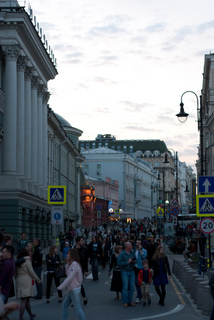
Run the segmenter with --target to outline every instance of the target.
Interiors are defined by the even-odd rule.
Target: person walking
[[[18,242],[18,250],[19,252],[22,248],[26,248],[28,243],[28,240],[26,238],[26,234],[24,233],[22,233],[20,240]]]
[[[40,246],[40,239],[36,238],[35,238],[33,242],[34,247],[34,251],[32,257],[32,263],[35,274],[36,272],[37,277],[41,279],[42,265],[42,259],[43,255],[42,250]],[[36,282],[37,294],[34,298],[35,299],[42,299],[42,282],[38,283],[39,282]]]
[[[119,254],[117,261],[118,266],[121,266],[121,274],[123,286],[122,289],[122,298],[123,306],[126,307],[131,306],[135,306],[135,305],[132,301],[133,293],[134,291],[135,279],[134,264],[136,259],[132,250],[132,245],[128,240],[124,245],[125,249]]]
[[[117,265],[117,260],[119,255],[122,251],[122,247],[121,245],[117,245],[115,248],[115,253],[112,255],[110,264],[108,272],[108,276],[112,275],[111,274],[111,270],[113,269],[113,275],[111,283],[110,291],[115,291],[116,293],[115,301],[119,299],[119,292],[122,292],[122,284],[121,271],[121,267]]]
[[[92,242],[89,243],[88,248],[90,260],[92,271],[93,279],[94,281],[99,280],[98,275],[99,270],[98,269],[98,259],[102,254],[102,248],[100,242],[97,241],[97,237],[95,236],[92,237]]]
[[[54,279],[57,288],[60,284],[60,279],[56,277],[54,270],[54,268],[55,268],[61,265],[61,261],[59,256],[57,253],[57,247],[54,245],[53,244],[50,248],[49,253],[50,254],[46,255],[47,269],[47,279],[46,298],[47,299],[46,303],[50,303],[50,295],[51,287],[53,279]],[[62,301],[62,291],[60,290],[58,290],[58,294],[59,298],[58,302],[61,303]]]
[[[10,245],[4,245],[2,251],[0,269],[1,270],[0,275],[0,290],[1,296],[3,303],[6,303],[10,294],[10,291],[13,286],[13,278],[15,271],[15,263],[13,258],[14,248]]]
[[[143,269],[143,265],[142,262],[147,256],[147,250],[142,247],[141,243],[141,239],[137,239],[135,248],[132,250],[134,253],[136,259],[135,262],[135,269],[134,267],[135,275],[135,283],[137,294],[136,300],[135,303],[141,303],[142,301],[142,294],[138,279],[138,275],[141,269]]]
[[[66,266],[66,271],[67,277],[59,287],[56,288],[59,290],[63,290],[61,289],[67,288],[68,293],[63,303],[63,309],[62,320],[66,320],[68,316],[68,310],[71,303],[72,301],[74,306],[74,307],[78,315],[79,320],[85,320],[85,316],[83,311],[81,307],[79,293],[80,295],[82,281],[83,279],[79,255],[77,250],[75,249],[69,249],[68,253],[67,254],[67,259],[68,263]]]
[[[171,272],[167,256],[164,254],[164,250],[163,246],[158,246],[156,249],[155,253],[152,260],[153,278],[154,279],[153,284],[155,285],[155,289],[157,293],[160,298],[159,303],[160,306],[164,306],[164,302],[166,294],[165,287],[166,284],[168,284],[167,271],[170,279],[171,277]],[[160,289],[161,286],[161,291]]]
[[[30,319],[33,320],[36,316],[36,314],[33,314],[31,310],[30,302],[30,298],[31,298],[33,294],[32,285],[32,279],[35,279],[38,284],[42,281],[40,279],[33,270],[32,265],[30,260],[27,260],[19,266],[16,266],[15,274],[16,280],[16,290],[17,298],[22,300],[21,301],[19,316],[19,320],[23,320],[23,316],[26,308],[29,315],[30,315]],[[29,256],[29,252],[25,249],[21,249],[19,252],[17,259],[20,259]]]
[[[149,269],[149,265],[148,260],[145,259],[142,263],[143,267],[143,269],[141,269],[138,275],[138,279],[139,285],[141,288],[142,295],[143,299],[143,305],[145,308],[146,304],[146,297],[148,301],[148,305],[151,305],[151,298],[149,290],[151,282],[152,275],[152,271]]]

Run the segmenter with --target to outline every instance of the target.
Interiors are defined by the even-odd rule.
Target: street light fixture
[[[181,96],[180,111],[181,112],[175,115],[177,116],[179,121],[183,123],[186,121],[189,114],[187,114],[184,110],[184,105],[182,101],[183,95],[187,93],[192,93],[196,96],[197,102],[198,120],[197,120],[200,125],[200,148],[201,154],[200,153],[201,160],[200,158],[201,164],[201,175],[202,177],[204,172],[203,167],[203,161],[204,163],[203,156],[203,131],[202,112],[202,95],[200,95],[200,108],[199,105],[199,101],[198,97],[196,93],[192,91],[185,91]]]

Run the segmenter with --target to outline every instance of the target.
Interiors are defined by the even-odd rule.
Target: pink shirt
[[[64,289],[66,287],[68,291],[81,287],[82,282],[83,278],[82,274],[82,270],[79,264],[75,260],[70,266],[66,265],[66,271],[67,277],[63,282],[57,289],[60,290]]]

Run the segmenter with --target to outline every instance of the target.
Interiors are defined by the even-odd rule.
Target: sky
[[[180,109],[181,94],[189,90],[194,91],[199,97],[202,87],[202,77],[205,54],[214,53],[214,0],[208,0],[94,0],[65,0],[61,1],[51,0],[30,0],[31,8],[57,59],[57,66],[58,74],[54,80],[49,81],[48,89],[51,94],[49,104],[53,111],[59,114],[69,121],[72,126],[82,130],[81,140],[94,140],[98,134],[112,134],[118,139],[157,139],[164,140],[167,146],[177,152],[180,160],[194,166],[197,156],[199,140],[199,134],[197,128],[197,100],[195,95],[191,93],[186,93],[183,98],[185,111],[191,115],[183,125],[178,121],[176,115]],[[24,1],[19,1],[20,6]]]

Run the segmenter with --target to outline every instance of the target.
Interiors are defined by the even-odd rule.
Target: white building
[[[78,139],[82,131],[73,127],[62,118],[55,116],[48,107],[49,92],[47,86],[49,80],[54,79],[57,74],[56,60],[31,12],[27,12],[24,7],[20,7],[17,1],[0,1],[0,128],[0,226],[6,228],[6,232],[11,233],[16,241],[22,232],[26,233],[28,240],[38,236],[43,240],[49,240],[51,236],[50,215],[50,207],[47,203],[47,185],[67,185],[67,204],[64,208],[65,216],[65,226],[67,230],[72,220],[80,223],[80,161],[78,146]]]
[[[93,177],[99,178],[103,180],[108,177],[119,182],[119,199],[120,207],[123,211],[123,212],[131,214],[131,217],[137,219],[141,219],[145,217],[149,217],[156,216],[156,212],[158,200],[158,191],[157,174],[152,171],[152,166],[148,163],[139,158],[135,157],[110,149],[102,147],[102,148],[87,150],[82,150],[82,154],[85,158],[83,165],[82,163],[84,173]]]

